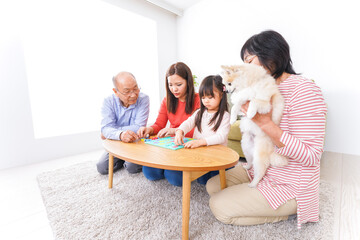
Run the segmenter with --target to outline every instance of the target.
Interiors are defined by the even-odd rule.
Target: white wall
[[[241,64],[240,50],[245,41],[254,34],[270,28],[281,33],[289,43],[295,71],[315,80],[317,84],[321,87],[328,106],[327,125],[325,144],[325,150],[335,152],[360,155],[360,142],[358,138],[360,134],[360,128],[358,123],[360,118],[360,75],[356,72],[359,68],[360,40],[358,5],[355,0],[333,1],[312,1],[308,0],[300,1],[272,0],[247,1],[229,0],[204,0],[185,11],[184,17],[178,18],[178,53],[179,59],[189,64],[193,72],[201,79],[210,74],[216,74],[221,71],[219,66],[225,64]]]
[[[58,137],[39,139],[34,139],[33,125],[29,100],[29,92],[25,67],[24,52],[22,42],[18,32],[23,26],[26,20],[19,13],[15,7],[8,7],[10,1],[12,6],[17,6],[16,1],[6,0],[0,2],[0,119],[0,169],[52,159],[102,148],[102,143],[99,137],[100,131]],[[103,0],[114,5],[114,7],[120,7],[155,20],[157,24],[158,36],[158,58],[160,89],[161,95],[159,99],[164,95],[164,75],[169,65],[176,61],[176,17],[166,11],[152,5],[142,0]],[[151,109],[151,111],[157,111],[157,109]]]

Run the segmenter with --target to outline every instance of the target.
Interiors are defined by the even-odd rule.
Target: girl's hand
[[[179,130],[176,130],[174,141],[175,144],[178,145],[183,145],[184,143],[183,139],[184,135],[184,132],[182,130],[178,129]]]
[[[137,136],[138,134],[139,138],[149,137],[152,133],[153,135],[153,128],[151,127],[140,127],[138,131],[137,132]]]
[[[174,128],[164,128],[162,129],[158,132],[157,136],[161,138],[162,137],[164,137],[168,135],[170,136],[171,135],[175,135],[175,133],[176,129]]]
[[[201,139],[197,140],[193,140],[186,143],[184,145],[185,148],[193,148],[191,149],[203,146],[206,146],[207,145],[207,141],[206,143],[205,139]]]

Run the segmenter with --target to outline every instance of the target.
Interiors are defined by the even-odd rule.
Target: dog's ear
[[[237,72],[241,73],[245,72],[248,65],[249,64],[243,64],[238,66],[237,67]]]
[[[240,71],[240,66],[233,66],[232,70],[234,70],[232,71],[236,73]]]
[[[222,65],[220,66],[223,70],[227,70],[229,67],[225,65]]]
[[[230,75],[232,71],[231,72],[231,67],[226,65],[221,65],[222,70],[223,70],[221,74],[223,77],[227,75]]]

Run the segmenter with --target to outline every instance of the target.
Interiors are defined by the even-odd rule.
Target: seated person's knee
[[[108,172],[109,166],[109,160],[108,153],[105,152],[102,156],[97,164],[96,164],[98,172],[103,175],[107,175],[109,171]],[[114,159],[113,172],[114,172],[122,168],[123,166],[124,161],[120,159],[114,157]]]
[[[142,170],[144,175],[147,179],[152,181],[159,180],[164,178],[164,170],[162,169],[155,168],[143,166]]]
[[[95,166],[97,166],[97,171],[102,175],[107,175],[108,173],[108,166],[104,166],[106,165],[99,163]]]
[[[230,224],[231,223],[231,219],[228,215],[227,217],[223,208],[224,206],[223,202],[216,197],[216,194],[215,196],[211,196],[209,202],[209,206],[212,212],[216,218],[217,219],[221,222],[222,222],[226,224]]]
[[[216,193],[220,191],[221,189],[219,175],[218,175],[216,176],[215,176],[209,179],[206,184],[206,189],[209,195],[211,196]]]
[[[164,174],[166,179],[167,179],[169,183],[175,186],[177,186],[181,187],[182,185],[182,173],[181,171],[165,170]]]
[[[133,174],[138,173],[142,171],[142,166],[140,165],[129,162],[125,162],[124,165],[125,169],[131,174]]]

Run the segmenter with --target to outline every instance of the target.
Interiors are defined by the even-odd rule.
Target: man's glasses
[[[132,90],[126,90],[122,92],[118,91],[120,93],[125,96],[130,96],[132,93],[137,94],[139,93],[141,89],[140,87],[137,87]]]

